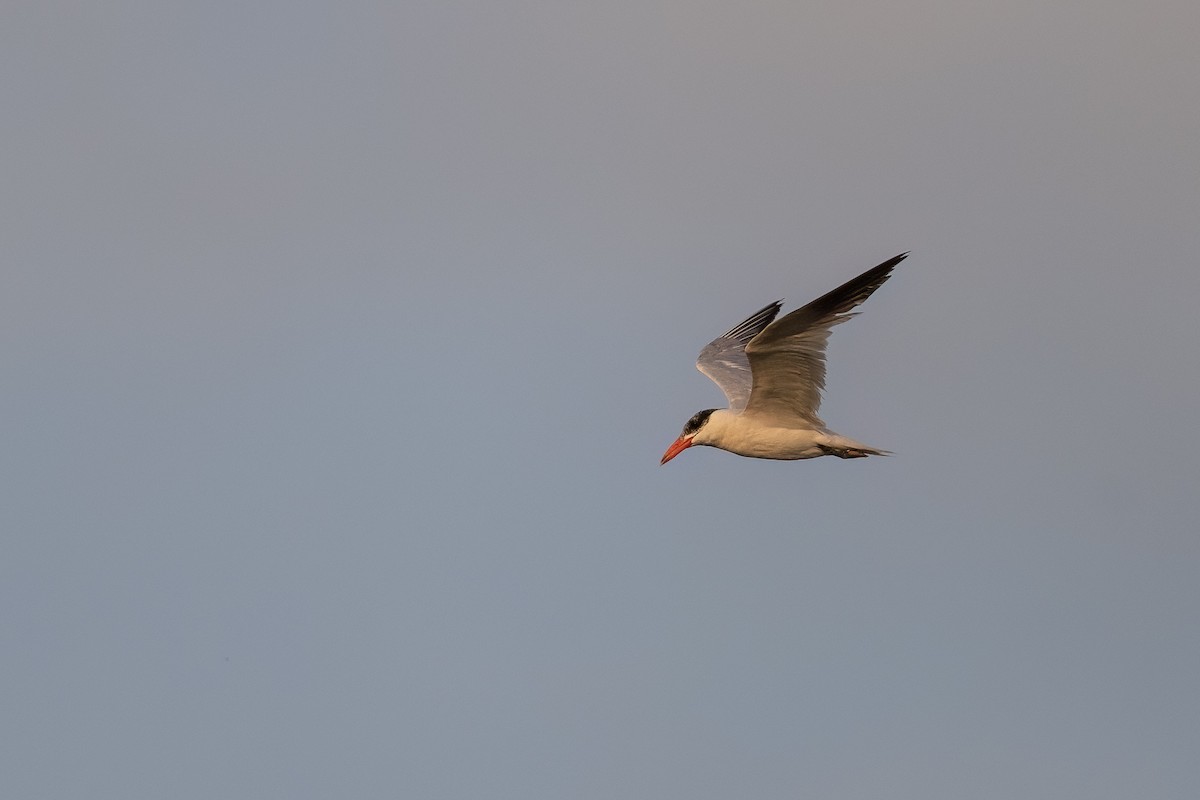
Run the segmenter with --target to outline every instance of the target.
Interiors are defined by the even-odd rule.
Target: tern
[[[817,414],[826,377],[825,350],[832,328],[857,315],[849,312],[861,304],[889,278],[893,268],[908,256],[907,252],[891,258],[810,303],[776,320],[783,301],[768,305],[707,345],[698,358],[696,367],[718,385],[728,400],[728,409],[705,409],[692,416],[659,462],[665,464],[687,448],[698,445],[712,446],[743,456],[768,459],[795,460],[831,455],[843,458],[889,455],[888,451],[871,447],[829,430]]]

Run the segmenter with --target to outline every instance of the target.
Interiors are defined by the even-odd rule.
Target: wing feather
[[[750,397],[752,380],[750,362],[745,353],[746,345],[774,320],[780,310],[782,301],[778,301],[763,308],[721,336],[709,343],[702,351],[696,363],[697,369],[716,383],[726,396],[731,410],[742,410]]]
[[[745,409],[747,414],[763,414],[782,419],[792,419],[821,428],[825,427],[818,414],[826,374],[825,351],[832,328],[854,316],[850,311],[861,304],[890,277],[891,270],[909,254],[903,253],[871,269],[821,297],[773,322],[746,344],[743,354],[752,370],[752,384]]]

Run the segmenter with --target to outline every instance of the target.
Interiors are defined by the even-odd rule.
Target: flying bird
[[[659,464],[663,464],[695,444],[715,447],[748,457],[789,460],[813,458],[828,455],[851,458],[890,454],[830,431],[817,414],[825,381],[825,348],[832,328],[856,315],[850,311],[862,303],[890,277],[892,269],[909,255],[904,252],[871,269],[821,297],[776,320],[783,301],[771,303],[707,345],[698,357],[697,368],[717,384],[726,396],[730,408],[700,410],[687,421],[679,437],[668,447]]]

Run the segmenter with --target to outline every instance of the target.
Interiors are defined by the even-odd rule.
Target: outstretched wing
[[[746,414],[762,414],[781,420],[797,421],[818,427],[824,426],[817,413],[826,376],[825,349],[832,327],[854,316],[850,311],[862,303],[889,278],[892,269],[909,254],[903,253],[871,269],[821,297],[773,322],[747,344],[745,354],[752,369],[753,381],[746,409]]]
[[[730,409],[739,410],[745,407],[751,392],[752,379],[750,362],[745,352],[747,344],[774,320],[780,309],[782,301],[778,301],[763,308],[726,333],[709,343],[702,351],[696,363],[698,370],[714,381],[726,396]]]

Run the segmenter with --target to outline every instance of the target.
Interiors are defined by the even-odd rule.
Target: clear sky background
[[[14,1],[0,10],[0,176],[3,552],[0,562],[0,789],[11,798],[955,798],[1194,798],[1200,781],[1200,354],[1200,11],[1195,2],[726,2],[76,3]],[[689,415],[722,399],[692,363],[708,340],[777,297],[793,308],[905,249],[913,254],[832,341],[826,420],[842,433],[897,452],[895,458],[768,463],[696,447],[661,469],[657,460]]]

